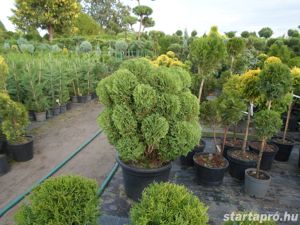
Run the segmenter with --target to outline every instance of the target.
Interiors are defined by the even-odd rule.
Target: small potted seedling
[[[145,59],[132,59],[124,62],[119,69],[111,75],[101,80],[98,85],[97,92],[100,101],[105,107],[98,119],[99,124],[107,135],[109,142],[115,146],[117,151],[117,160],[122,169],[126,195],[135,200],[139,199],[144,188],[154,181],[160,182],[168,180],[171,167],[171,161],[177,159],[180,155],[185,155],[199,142],[201,135],[200,125],[198,121],[199,109],[199,105],[196,97],[189,90],[191,79],[189,73],[180,68],[155,67]]]
[[[230,165],[229,168],[229,172],[231,176],[239,180],[244,180],[245,169],[257,166],[256,165],[256,161],[257,157],[254,153],[247,151],[247,144],[250,126],[251,118],[252,113],[253,115],[253,106],[256,99],[260,96],[259,85],[260,85],[259,80],[258,74],[260,73],[260,70],[249,70],[244,74],[239,77],[239,81],[241,85],[240,87],[241,91],[241,96],[245,99],[248,104],[248,108],[247,119],[244,137],[243,141],[241,141],[241,145],[237,146],[228,152],[227,157]]]
[[[285,65],[276,59],[276,57],[271,57],[272,60],[268,59],[266,61],[264,67],[259,74],[260,84],[260,89],[262,96],[265,100],[265,108],[271,110],[273,102],[282,100],[288,93],[291,90],[292,78],[289,68]],[[264,145],[264,149],[262,158],[261,169],[267,170],[271,169],[272,163],[275,156],[278,150],[277,146],[271,143],[267,143]],[[249,149],[259,155],[261,143],[258,141],[252,141],[249,144]]]
[[[256,113],[254,119],[254,126],[257,137],[261,140],[261,144],[258,159],[256,170],[255,168],[249,168],[245,170],[245,191],[251,196],[259,198],[263,198],[266,194],[270,184],[271,180],[271,176],[265,171],[261,169],[261,165],[263,154],[265,151],[265,146],[267,143],[267,139],[271,138],[280,128],[282,124],[279,113],[268,109],[266,110],[262,110]]]
[[[272,139],[272,142],[277,145],[279,149],[275,157],[275,160],[280,161],[288,161],[292,150],[295,144],[294,140],[290,138],[287,138],[287,133],[290,121],[291,113],[292,113],[293,103],[292,98],[289,104],[288,109],[287,116],[285,124],[283,136],[281,137],[277,137]],[[293,82],[291,93],[292,97],[294,93],[299,94],[300,92],[300,68],[294,67],[291,71]]]
[[[28,126],[29,122],[28,118],[28,114],[25,108],[22,104],[15,102],[5,93],[0,93],[0,113],[2,120],[2,131],[5,135],[7,139],[8,143],[7,145],[7,149],[9,153],[15,161],[27,161],[33,158],[33,137],[26,135],[26,127]]]
[[[194,166],[196,170],[196,179],[199,184],[208,185],[218,185],[222,184],[225,172],[229,164],[227,160],[223,156],[221,148],[217,143],[216,136],[216,127],[221,121],[219,105],[219,99],[213,99],[215,100],[206,101],[201,104],[201,121],[208,125],[212,126],[213,136],[213,140],[214,144],[213,146],[217,148],[217,151],[211,152],[207,152],[199,153],[195,154],[193,158],[194,162]]]

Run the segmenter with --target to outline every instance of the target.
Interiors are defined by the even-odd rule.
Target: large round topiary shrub
[[[72,176],[62,176],[49,179],[35,189],[29,198],[29,204],[23,204],[15,216],[16,225],[30,225],[34,224],[41,225],[68,225],[80,225],[84,224],[95,225],[99,214],[97,192],[97,182],[90,179],[78,176]]]
[[[116,148],[120,157],[125,163],[137,166],[146,167],[159,167],[175,159],[181,155],[186,155],[199,141],[201,133],[198,121],[199,105],[195,96],[191,94],[189,88],[191,84],[191,79],[189,73],[180,68],[154,67],[146,59],[133,59],[123,63],[120,69],[110,76],[100,81],[97,88],[97,93],[101,102],[105,105],[105,109],[100,115],[98,119],[99,124],[107,135],[109,140]]]
[[[130,217],[132,225],[162,224],[175,225],[204,225],[208,223],[207,207],[195,196],[183,186],[170,183],[154,183],[144,190],[141,201],[133,206],[130,211]]]

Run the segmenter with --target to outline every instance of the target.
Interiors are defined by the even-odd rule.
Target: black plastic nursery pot
[[[92,99],[92,95],[90,94],[88,95],[87,96],[87,101],[91,101]]]
[[[71,98],[71,102],[74,103],[78,103],[78,96],[72,96]]]
[[[56,116],[60,114],[61,113],[60,108],[60,106],[56,106],[58,107],[53,108],[53,115]]]
[[[72,104],[69,100],[69,102],[67,102],[66,106],[66,110],[70,110],[72,108]]]
[[[35,112],[35,117],[37,122],[42,122],[46,121],[47,117],[46,115],[46,111],[44,112]]]
[[[260,170],[260,173],[262,173],[264,177],[263,179],[261,178],[259,179],[254,176],[251,176],[251,172],[252,173],[256,172],[256,169],[252,168],[250,168],[245,171],[245,192],[251,196],[251,197],[260,198],[264,198],[269,188],[271,181],[271,177],[266,171]]]
[[[196,179],[198,184],[212,186],[217,186],[222,184],[225,173],[229,165],[228,161],[224,158],[223,158],[225,161],[225,166],[220,168],[213,168],[204,166],[199,164],[196,158],[202,155],[207,155],[211,153],[196,153],[193,158],[194,162],[194,166],[196,173]]]
[[[47,120],[48,119],[53,117],[54,115],[53,109],[48,109],[46,115]]]
[[[242,149],[242,146],[243,140],[238,138],[236,139],[236,143],[232,143],[234,142],[234,139],[227,139],[226,143],[225,143],[223,152],[223,156],[227,159],[227,154],[228,150],[238,149]]]
[[[0,154],[0,176],[1,176],[8,172],[9,170],[9,166],[8,161],[6,155],[2,154]]]
[[[164,182],[168,181],[171,168],[171,163],[159,168],[150,169],[138,168],[132,167],[126,164],[118,157],[116,157],[117,162],[118,162],[122,169],[122,172],[124,181],[125,191],[128,197],[136,201],[138,201],[140,198],[145,187],[146,187],[153,182]]]
[[[205,148],[206,144],[206,142],[205,141],[201,139],[198,145],[196,145],[192,151],[188,152],[189,153],[185,156],[181,156],[180,159],[182,165],[191,167],[195,165],[194,164],[193,158],[194,154],[203,152]]]
[[[92,99],[96,99],[97,97],[96,91],[95,93],[94,91],[91,95]]]
[[[65,113],[67,110],[67,104],[64,104],[60,106],[60,113]]]
[[[1,136],[0,139],[0,154],[5,154],[6,152],[6,150],[7,142],[5,138]]]
[[[30,110],[28,112],[28,117],[30,121],[35,121],[36,120],[34,111]]]
[[[260,169],[265,170],[270,170],[276,154],[278,152],[278,148],[275,144],[269,143],[267,144],[272,147],[273,151],[264,151],[262,157],[260,168]],[[255,144],[259,143],[258,146],[260,146],[260,142],[250,142],[249,145],[249,150],[253,152],[258,155],[260,151],[260,150]]]
[[[242,151],[240,150],[233,149],[228,151],[227,158],[229,162],[229,173],[232,177],[237,179],[240,180],[244,180],[245,176],[245,170],[249,168],[255,168],[257,164],[256,160],[245,160],[233,157],[231,154],[235,151]],[[252,154],[254,154],[253,152]]]
[[[33,137],[31,136],[25,136],[27,137],[27,141],[28,142],[19,144],[15,143],[14,144],[8,143],[8,144],[7,148],[9,153],[14,160],[18,162],[22,162],[30,160],[33,158]]]
[[[282,143],[278,138],[274,138],[273,140],[272,138],[272,143],[276,145],[278,147],[278,151],[276,155],[275,156],[275,160],[278,161],[284,162],[288,161],[293,148],[295,143],[294,141],[290,139],[286,139],[287,141],[286,143]]]
[[[87,95],[83,96],[78,96],[78,102],[81,103],[86,103],[87,101]]]

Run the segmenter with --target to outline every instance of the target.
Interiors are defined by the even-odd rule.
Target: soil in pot
[[[65,113],[67,110],[67,105],[65,104],[63,105],[61,105],[60,108],[60,113]]]
[[[74,103],[78,103],[78,96],[72,96],[71,98],[71,102]]]
[[[227,139],[225,144],[224,147],[223,155],[226,159],[227,157],[227,151],[233,149],[242,149],[243,144],[243,140],[242,139],[238,139],[234,140],[235,139]]]
[[[46,118],[46,112],[35,112],[35,117],[37,122],[42,122],[46,121],[47,116]]]
[[[7,148],[9,153],[14,160],[18,162],[22,162],[27,161],[33,158],[33,138],[30,136],[26,136],[23,143],[8,143]]]
[[[8,172],[9,170],[9,165],[6,155],[2,154],[0,154],[0,176],[1,176]]]
[[[288,161],[293,148],[295,143],[292,139],[286,139],[284,143],[282,139],[282,138],[277,137],[272,139],[272,143],[276,145],[278,147],[278,151],[276,155],[275,156],[275,160],[279,161],[284,162]]]
[[[219,185],[222,184],[224,176],[229,164],[227,160],[221,155],[217,154],[205,153],[198,153],[193,156],[195,171],[196,169],[196,179],[198,184],[213,186]]]
[[[60,106],[56,106],[58,107],[53,108],[53,115],[56,116],[60,114]]]
[[[199,153],[204,151],[206,144],[206,142],[205,141],[201,139],[198,145],[195,146],[193,150],[189,152],[186,156],[181,156],[180,159],[182,165],[192,167],[194,165],[193,158],[194,154]]]
[[[150,169],[142,168],[137,168],[130,165],[125,164],[118,156],[116,160],[117,160],[122,169],[123,179],[124,181],[125,191],[128,197],[136,201],[137,201],[141,198],[142,192],[148,185],[154,182],[164,182],[168,181],[171,168],[171,163],[159,168]]]
[[[278,150],[278,148],[277,146],[273,144],[267,143],[265,146],[261,162],[260,169],[265,170],[269,170],[271,169],[274,158]],[[249,150],[253,152],[258,155],[260,150],[261,142],[250,142],[249,145]]]
[[[257,163],[257,158],[258,158],[256,154],[249,151],[244,152],[240,150],[233,149],[228,151],[227,158],[229,162],[229,173],[232,177],[237,179],[240,180],[244,180],[245,176],[245,171],[246,169],[256,167]]]
[[[252,168],[250,168],[245,171],[245,192],[251,196],[254,197],[259,198],[263,198],[266,194],[269,188],[270,183],[271,181],[271,177],[266,171],[260,170],[259,172],[259,176],[257,179],[256,173],[257,173],[256,169]]]
[[[87,101],[87,96],[78,96],[78,102],[81,103],[86,103]]]

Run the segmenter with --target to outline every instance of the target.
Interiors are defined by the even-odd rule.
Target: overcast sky
[[[212,25],[217,25],[222,32],[231,31],[236,31],[240,32],[245,30],[252,31],[257,31],[266,26],[273,28],[276,37],[282,35],[290,28],[296,28],[300,23],[300,0],[158,0],[154,1],[148,0],[141,0],[141,4],[148,5],[154,9],[153,17],[156,23],[154,29],[163,31],[170,34],[179,29],[186,29],[190,32],[195,29],[200,34],[207,32]],[[8,30],[14,30],[14,26],[10,22],[7,17],[12,15],[11,9],[14,5],[14,0],[0,0],[0,19],[4,24]],[[120,0],[131,6],[136,6],[136,0]]]

